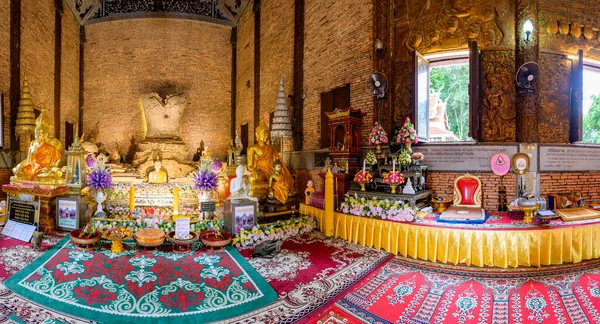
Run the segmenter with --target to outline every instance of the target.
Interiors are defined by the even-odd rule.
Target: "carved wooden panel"
[[[482,141],[491,142],[514,142],[516,139],[516,108],[515,103],[516,91],[514,83],[515,67],[515,51],[482,51],[481,63],[482,67],[482,90],[483,88],[482,101],[483,106],[482,115]]]
[[[540,53],[539,58],[539,62],[541,69],[539,86],[540,106],[538,117],[538,130],[540,143],[569,143],[569,116],[570,86],[569,82],[570,72],[570,62],[565,56],[545,53]]]
[[[393,68],[394,70],[394,108],[394,121],[398,124],[402,123],[407,116],[414,120],[413,111],[413,105],[414,101],[413,94],[413,79],[414,67],[412,57],[400,60],[395,60]]]
[[[391,108],[394,96],[393,87],[393,79],[391,78],[392,64],[392,53],[393,47],[392,43],[391,4],[392,0],[373,0],[374,12],[374,39],[383,41],[383,54],[378,54],[374,47],[374,69],[382,73],[388,77],[388,90],[386,94],[387,100],[384,101],[381,110],[381,122],[384,128],[390,133],[393,127],[393,114]]]

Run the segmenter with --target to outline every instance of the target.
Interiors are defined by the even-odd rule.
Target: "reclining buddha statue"
[[[265,197],[270,194],[283,204],[285,204],[288,198],[289,191],[294,189],[294,181],[291,174],[287,168],[282,162],[277,162],[282,165],[278,167],[277,181],[270,181],[269,180],[275,171],[274,165],[276,161],[282,161],[282,160],[275,148],[269,144],[269,129],[262,119],[255,132],[256,144],[248,148],[247,156],[248,162],[248,168],[251,172],[250,181],[250,190],[249,195],[260,199]],[[271,182],[272,188],[268,185]]]
[[[34,132],[35,138],[31,143],[28,151],[27,158],[13,168],[14,175],[11,180],[18,182],[26,182],[52,184],[64,184],[63,174],[58,166],[59,165],[63,149],[62,143],[56,138],[50,137],[51,128],[51,121],[45,115],[43,110],[36,121],[36,127]]]

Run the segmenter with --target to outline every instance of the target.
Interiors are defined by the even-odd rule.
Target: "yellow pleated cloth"
[[[526,230],[494,229],[459,229],[450,227],[419,225],[415,223],[402,223],[354,216],[338,213],[334,213],[335,236],[357,244],[384,250],[397,255],[438,262],[476,266],[516,267],[521,266],[537,266],[567,263],[575,263],[590,259],[600,258],[600,224],[569,226],[562,228],[546,228],[542,227]],[[324,210],[301,204],[299,213],[317,218],[320,227],[324,222]]]

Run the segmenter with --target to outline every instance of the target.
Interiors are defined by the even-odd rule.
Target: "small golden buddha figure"
[[[29,147],[27,158],[23,161],[13,168],[14,177],[18,180],[31,181],[38,181],[42,182],[49,181],[59,181],[62,177],[62,172],[58,166],[59,165],[63,149],[62,143],[57,139],[49,136],[52,128],[51,121],[47,119],[43,110],[36,122],[36,127],[34,132],[35,138],[31,143]]]
[[[275,148],[268,144],[269,136],[269,129],[262,119],[255,132],[256,144],[248,148],[248,168],[251,172],[250,181],[250,191],[249,195],[256,197],[260,197],[267,196],[271,190],[268,179],[273,175],[275,171],[274,162],[281,159]],[[294,188],[294,181],[287,167],[281,161],[279,168],[281,168],[277,180],[274,185],[273,196],[282,203],[286,203],[289,188]]]
[[[157,158],[154,163],[154,170],[149,173],[148,178],[148,182],[150,183],[154,183],[158,184],[167,183],[168,181],[168,175],[167,171],[163,168],[162,167],[162,161],[158,158]]]
[[[284,181],[282,181],[283,177],[282,173],[283,165],[281,161],[278,158],[273,164],[273,172],[269,178],[269,193],[268,197],[270,198],[281,197],[285,197],[285,200],[277,199],[284,204],[289,194],[289,190],[288,183]]]

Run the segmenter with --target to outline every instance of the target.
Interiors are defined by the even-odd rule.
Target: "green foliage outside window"
[[[469,116],[469,98],[468,94],[469,74],[469,68],[468,64],[463,64],[459,65],[454,65],[430,68],[430,87],[432,91],[441,92],[439,98],[447,103],[446,108],[448,119],[448,124],[451,131],[462,140],[468,140]]]
[[[590,143],[596,143],[600,144],[600,95],[592,95],[592,104],[587,114],[583,115],[582,128],[582,138],[583,142]]]

